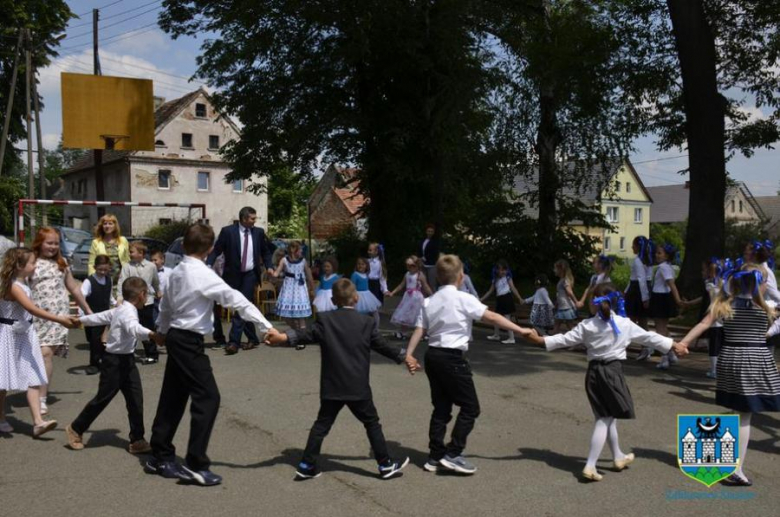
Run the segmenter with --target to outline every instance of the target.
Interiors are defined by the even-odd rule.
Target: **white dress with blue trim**
[[[316,308],[318,312],[325,312],[335,310],[337,309],[336,305],[332,302],[332,290],[334,283],[342,276],[334,273],[327,277],[323,276],[320,280],[320,284],[314,299],[313,304]]]
[[[353,272],[351,280],[356,287],[358,293],[359,299],[356,309],[359,312],[368,314],[375,312],[381,308],[382,304],[373,293],[370,292],[369,287],[368,277],[365,273]]]
[[[286,258],[284,260],[285,264],[283,269],[284,279],[276,308],[277,315],[283,318],[303,318],[310,317],[312,313],[306,278],[306,262],[304,258],[297,261],[291,261]]]

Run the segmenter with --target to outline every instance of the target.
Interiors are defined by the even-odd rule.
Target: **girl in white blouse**
[[[683,355],[687,353],[687,348],[674,342],[669,338],[643,329],[624,316],[622,296],[611,284],[602,284],[595,289],[595,296],[589,307],[593,317],[582,321],[572,330],[564,334],[542,337],[535,333],[526,338],[536,344],[545,346],[548,351],[580,345],[585,345],[589,362],[586,377],[586,393],[596,420],[592,436],[590,449],[586,465],[582,473],[584,478],[598,482],[604,477],[596,470],[596,463],[607,440],[611,449],[615,469],[621,471],[635,459],[633,453],[626,454],[620,449],[616,419],[635,419],[634,404],[623,373],[622,363],[626,358],[626,350],[631,342],[654,348],[663,353],[671,352]]]
[[[656,332],[664,336],[669,336],[668,320],[678,315],[678,307],[684,304],[675,285],[675,273],[671,263],[677,255],[677,249],[671,244],[656,247],[656,261],[658,265],[654,276],[650,304],[650,317],[654,320]],[[668,369],[670,365],[676,363],[678,358],[673,354],[666,354],[657,366],[658,369]]]

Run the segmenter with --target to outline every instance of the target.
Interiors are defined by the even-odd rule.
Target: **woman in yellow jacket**
[[[94,231],[94,238],[91,245],[89,256],[88,275],[93,275],[95,270],[94,266],[95,258],[99,255],[108,255],[111,261],[111,276],[113,284],[115,286],[123,265],[129,261],[129,247],[127,239],[121,235],[120,226],[116,217],[112,214],[106,214],[99,219]]]

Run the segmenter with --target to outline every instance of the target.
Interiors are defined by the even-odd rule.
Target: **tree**
[[[643,85],[635,82],[638,95],[654,112],[651,128],[659,134],[659,148],[664,149],[687,147],[689,158],[690,188],[690,209],[686,239],[686,254],[678,283],[685,293],[691,294],[700,287],[700,262],[710,256],[723,254],[725,234],[724,205],[726,186],[726,160],[736,151],[749,157],[755,147],[768,147],[779,138],[778,121],[780,117],[780,72],[775,66],[780,52],[780,2],[776,0],[619,0],[611,3],[612,13],[624,36],[635,44],[636,67],[652,72],[655,79]],[[774,111],[768,119],[751,120],[741,109],[746,95],[752,97],[758,107],[766,106]]]
[[[222,37],[204,43],[197,75],[219,89],[213,99],[222,111],[238,118],[244,124],[242,138],[226,147],[225,156],[233,164],[235,177],[272,176],[288,168],[304,179],[320,163],[340,163],[359,166],[359,189],[368,199],[369,237],[384,240],[392,260],[412,250],[417,234],[409,232],[432,220],[442,230],[452,228],[472,194],[500,187],[500,175],[484,144],[493,116],[486,99],[494,76],[487,62],[490,52],[476,30],[472,2],[465,0],[427,0],[420,2],[393,0],[234,1],[220,2],[167,0],[160,25],[174,36],[202,31],[218,32]]]
[[[52,41],[54,36],[64,31],[70,18],[75,17],[64,0],[0,0],[0,39],[2,51],[0,57],[0,124],[4,123],[13,68],[15,44],[20,29],[30,29],[35,49],[32,53],[32,64],[36,70],[47,66],[52,58],[57,56],[56,48],[59,44]],[[11,116],[4,163],[0,164],[0,173],[4,174],[20,162],[19,157],[14,150],[14,145],[27,138],[24,121],[25,113],[25,65],[23,55],[19,61],[19,68]]]

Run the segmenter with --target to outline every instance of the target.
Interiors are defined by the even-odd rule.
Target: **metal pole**
[[[14,61],[11,84],[2,134],[2,140],[0,140],[0,176],[2,173],[2,167],[4,162],[4,158],[13,107],[17,77],[18,67],[18,63],[23,36],[23,31],[19,29],[19,33],[16,47]]]
[[[310,266],[312,262],[313,251],[312,246],[312,239],[311,216],[311,203],[310,205],[311,198],[307,202],[307,211],[308,227],[308,231],[309,256],[308,258]]]
[[[32,145],[31,112],[31,38],[29,28],[25,32],[25,58],[26,86],[25,90],[26,96],[26,111],[25,115],[26,121],[26,129],[28,173],[28,194],[30,199],[35,199],[34,184],[33,158]],[[34,210],[31,206],[31,218],[30,222],[31,230],[31,234],[35,224]]]
[[[35,114],[35,121],[38,152],[39,173],[40,185],[40,197],[43,199],[48,199],[46,188],[45,165],[45,155],[42,137],[42,133],[40,109],[40,104],[38,95],[36,81],[36,73],[33,69],[32,78],[32,88],[33,102]],[[47,207],[41,207],[42,217],[42,226],[48,226]]]
[[[93,161],[95,178],[96,200],[101,201],[105,200],[102,167],[102,161],[103,149],[95,149],[93,152]],[[99,10],[93,8],[93,75],[102,75],[99,59],[98,46],[98,32]],[[98,218],[102,217],[105,213],[105,208],[98,206],[97,211]]]

